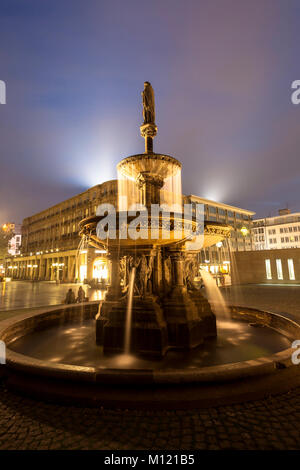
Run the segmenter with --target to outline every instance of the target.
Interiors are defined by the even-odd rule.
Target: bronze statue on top
[[[146,81],[145,83],[144,81],[144,89],[142,93],[143,103],[143,110],[144,124],[155,124],[155,102],[154,91],[150,83]]]
[[[145,139],[145,153],[153,153],[153,139],[157,132],[157,127],[155,123],[155,102],[154,91],[150,83],[146,81],[144,84],[144,89],[142,93],[143,103],[143,114],[144,122],[140,128],[141,134]]]

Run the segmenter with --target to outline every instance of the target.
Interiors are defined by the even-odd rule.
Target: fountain
[[[153,153],[153,140],[157,132],[155,121],[154,92],[150,84],[146,81],[143,94],[144,114],[144,122],[140,129],[145,141],[145,153],[124,158],[118,165],[118,210],[116,214],[116,223],[112,237],[107,226],[107,236],[99,237],[99,222],[106,220],[107,212],[84,219],[80,223],[82,237],[87,237],[93,245],[107,250],[111,265],[111,284],[96,321],[96,343],[103,346],[105,352],[123,352],[129,289],[127,295],[120,288],[120,263],[123,259],[122,268],[128,273],[132,264],[136,263],[134,291],[131,303],[132,307],[131,350],[137,354],[163,356],[169,348],[188,349],[196,347],[208,338],[216,336],[216,320],[209,303],[193,285],[193,279],[197,270],[197,253],[203,246],[202,242],[197,250],[190,249],[191,242],[199,235],[201,222],[191,212],[187,215],[183,210],[181,186],[181,163],[171,156]],[[214,243],[229,236],[231,227],[225,224],[207,223],[205,227],[204,246]],[[139,208],[142,215],[144,210],[138,238],[130,236],[130,227],[137,213],[131,208]],[[130,217],[131,211],[135,214]]]
[[[83,244],[106,250],[111,270],[111,282],[104,301],[52,307],[24,313],[0,323],[0,340],[6,343],[6,361],[5,370],[7,386],[35,397],[70,402],[132,408],[141,407],[184,408],[219,404],[268,395],[274,391],[285,390],[299,384],[299,370],[292,363],[292,341],[300,337],[300,325],[294,321],[277,314],[245,307],[227,307],[223,305],[219,290],[206,272],[202,273],[207,287],[208,301],[194,285],[194,278],[199,275],[198,258],[199,250],[229,238],[231,226],[203,220],[197,212],[183,211],[181,188],[181,163],[171,156],[153,153],[153,140],[157,132],[155,121],[154,94],[150,84],[146,81],[143,96],[144,122],[140,129],[145,141],[145,153],[124,158],[118,165],[118,196],[117,207],[98,207],[96,214],[80,221],[80,233]]]
[[[216,283],[216,281],[212,275],[205,269],[201,269],[201,276],[207,292],[207,297],[213,311],[217,318],[224,317],[230,318],[230,315],[227,306],[220,290]]]
[[[127,308],[126,313],[126,325],[125,332],[124,351],[125,355],[129,355],[131,351],[131,340],[132,318],[132,309],[133,293],[134,289],[135,273],[136,268],[134,266],[130,274],[128,292]]]

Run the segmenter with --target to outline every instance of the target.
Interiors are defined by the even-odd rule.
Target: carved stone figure
[[[188,290],[195,290],[196,288],[194,282],[194,280],[198,273],[198,264],[195,259],[191,258],[190,259],[186,259],[184,267],[184,280],[186,287],[187,285]]]
[[[164,259],[164,282],[168,284],[168,286],[171,282],[172,274],[172,269],[171,260],[169,256]]]
[[[145,296],[146,288],[146,282],[147,266],[147,262],[146,255],[142,254],[139,259],[137,264],[136,271],[136,287],[140,296],[143,297]]]
[[[151,255],[149,256],[148,257],[147,267],[146,276],[146,286],[147,292],[152,293],[152,284],[151,280],[153,268],[154,261],[154,257],[155,256]]]
[[[128,281],[129,277],[129,273],[127,273],[126,262],[126,257],[122,257],[120,260],[120,268],[119,266],[120,272],[120,282],[123,287],[125,287]]]
[[[142,93],[143,103],[143,110],[144,124],[155,124],[155,104],[154,91],[150,83],[146,81],[145,83],[144,81],[144,89]]]
[[[129,257],[129,261],[128,265],[129,271],[134,267],[136,268],[135,283],[135,288],[136,294],[142,296],[140,297],[145,297],[146,293],[151,293],[152,287],[151,283],[151,279],[153,268],[154,256],[147,256],[143,254],[137,259],[135,261],[133,257]]]

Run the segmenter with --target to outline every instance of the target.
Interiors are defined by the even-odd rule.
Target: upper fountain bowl
[[[132,155],[121,160],[117,166],[118,178],[127,178],[136,181],[141,173],[146,172],[150,173],[154,175],[158,175],[164,180],[181,172],[181,163],[173,157],[167,155],[154,153]]]
[[[197,221],[193,218],[188,220],[184,220],[181,214],[172,213],[169,220],[164,218],[164,214],[160,213],[156,219],[150,216],[144,221],[148,224],[140,229],[140,237],[136,240],[130,237],[128,230],[130,222],[135,219],[135,216],[128,216],[126,212],[116,212],[116,230],[114,239],[108,233],[106,238],[100,239],[97,235],[97,224],[106,216],[90,216],[80,221],[80,237],[84,236],[88,238],[90,244],[96,248],[108,248],[119,247],[131,249],[138,247],[165,245],[166,246],[180,244],[181,248],[185,248],[190,251],[198,251],[213,245],[229,237],[232,228],[230,225],[207,221],[204,222],[204,232],[201,238],[201,246],[199,247],[192,242],[196,239],[197,225]],[[120,220],[127,220],[126,226],[120,229]],[[155,237],[155,232],[151,230],[151,223],[158,231]],[[184,231],[184,223],[189,226],[186,235]],[[190,237],[191,232],[195,233],[195,238]],[[168,229],[170,224],[170,231]]]

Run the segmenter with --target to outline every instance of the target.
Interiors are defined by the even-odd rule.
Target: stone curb
[[[88,318],[93,318],[97,312],[99,301],[56,307],[43,308],[33,313],[28,312],[0,322],[0,339],[8,343],[6,358],[6,369],[17,371],[27,374],[70,381],[80,381],[93,383],[114,384],[134,384],[138,385],[151,384],[161,385],[224,382],[239,380],[251,377],[267,375],[277,372],[277,365],[283,368],[288,368],[292,366],[291,357],[294,349],[287,349],[272,355],[242,362],[206,367],[199,369],[154,370],[150,369],[141,370],[129,369],[105,369],[64,364],[55,364],[51,362],[40,360],[14,352],[9,347],[10,342],[36,329],[45,328],[61,322],[74,322]],[[245,307],[231,307],[233,317],[249,321],[253,320],[287,335],[294,339],[300,339],[300,325],[294,321],[278,314]]]

